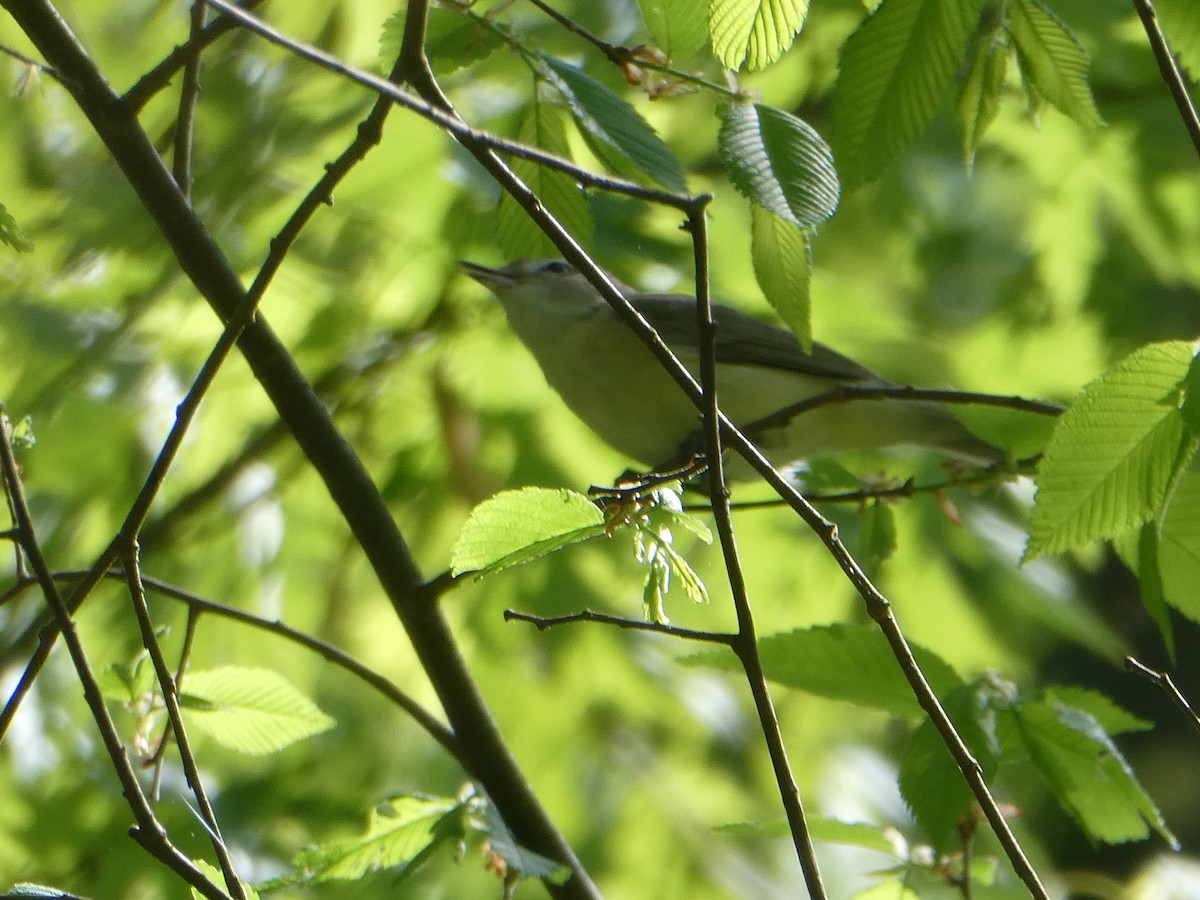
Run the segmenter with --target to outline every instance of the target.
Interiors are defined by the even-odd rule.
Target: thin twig
[[[173,164],[172,170],[177,185],[184,196],[190,199],[192,188],[192,155],[194,147],[194,130],[196,110],[200,93],[201,52],[198,48],[188,59],[184,67],[179,106],[175,124]],[[189,22],[189,44],[196,45],[198,36],[204,31],[207,9],[202,0],[192,0]]]
[[[571,161],[516,141],[508,140],[470,126],[458,116],[410,94],[385,79],[342,62],[318,49],[282,34],[258,18],[223,0],[204,0],[207,4],[228,14],[250,30],[303,58],[338,74],[386,97],[393,102],[435,123],[463,143],[467,142],[528,160],[568,175],[584,186],[605,190],[684,210],[691,199],[687,195],[646,187],[631,181],[590,171]]]
[[[65,643],[87,704],[123,790],[124,795],[137,824],[130,831],[130,836],[205,896],[214,900],[230,900],[230,896],[215,885],[170,842],[165,829],[155,815],[141,787],[107,707],[101,690],[66,604],[60,594],[37,537],[9,440],[0,430],[0,476],[10,499],[19,540]],[[0,421],[4,407],[0,406]]]
[[[692,236],[696,272],[697,330],[700,340],[700,378],[704,401],[702,410],[710,500],[738,624],[736,639],[732,646],[742,666],[754,703],[809,896],[815,900],[822,900],[827,896],[798,786],[793,775],[779,723],[760,658],[755,624],[736,541],[729,500],[730,494],[725,480],[716,360],[717,327],[713,315],[709,284],[707,212],[708,201],[704,200],[693,205],[684,227]]]
[[[1125,661],[1126,669],[1152,682],[1164,690],[1194,728],[1200,732],[1200,717],[1193,708],[1186,697],[1175,684],[1169,673],[1153,669],[1143,664],[1132,656],[1126,656]]]
[[[177,406],[175,420],[154,462],[115,537],[94,562],[87,577],[81,580],[66,602],[71,615],[75,612],[126,548],[135,543],[138,534],[198,412],[202,401],[244,329],[254,317],[261,295],[270,279],[260,271],[259,293],[247,292],[239,305],[231,314],[220,336],[181,403]],[[49,656],[56,638],[55,626],[43,630],[39,637],[39,644],[0,717],[0,738],[4,735],[17,709]]]
[[[1153,6],[1151,0],[1133,0],[1133,4],[1141,21],[1161,74],[1175,102],[1181,118],[1196,151],[1200,156],[1200,118],[1188,92],[1187,84],[1171,51]]]
[[[121,101],[125,106],[136,113],[142,109],[157,93],[166,87],[177,72],[185,67],[191,59],[197,58],[204,48],[226,33],[239,26],[237,19],[226,16],[219,16],[205,26],[200,32],[192,34],[188,42],[175,47],[164,59],[144,75],[122,96]],[[251,9],[260,4],[263,0],[244,0],[241,7]]]
[[[200,619],[200,612],[193,607],[187,609],[187,618],[181,650],[175,667],[174,678],[175,689],[179,691],[189,663]],[[172,726],[169,718],[164,725],[161,737],[149,761],[154,767],[154,776],[152,796],[158,801],[161,780],[167,748],[171,742]],[[139,575],[139,584],[145,586],[145,575]]]
[[[57,72],[51,67],[11,48],[5,45],[0,45],[0,53],[8,56],[19,61],[28,67],[50,76],[56,80],[61,80]]]
[[[292,356],[260,316],[244,332],[239,345],[257,379],[325,485],[378,578],[465,751],[469,771],[483,785],[519,841],[537,852],[570,865],[574,877],[563,886],[546,885],[555,897],[594,898],[599,895],[574,854],[537,799],[516,762],[465,663],[449,625],[434,601],[423,593],[421,572],[410,548],[362,462],[338,432],[319,398],[314,394]],[[223,320],[232,315],[246,297],[244,285],[196,215],[183,200],[148,136],[111,88],[49,0],[0,0],[44,57],[64,73],[64,82],[190,279]],[[412,10],[421,5],[413,1],[407,23],[424,22],[424,15],[413,17]]]
[[[506,608],[503,614],[504,621],[519,621],[532,624],[540,631],[559,626],[583,622],[597,623],[614,626],[622,629],[651,632],[682,639],[731,646],[736,636],[728,633],[697,630],[679,627],[665,623],[634,619],[597,612],[586,608],[578,612],[556,616],[539,616]]]
[[[878,401],[893,399],[916,402],[928,402],[955,405],[983,405],[1017,410],[1047,416],[1060,416],[1066,408],[1056,404],[1014,396],[1006,396],[958,390],[917,388],[908,386],[879,384],[881,385],[841,385],[826,392],[792,404],[741,427],[744,434],[752,436],[789,425],[795,418],[822,406],[860,401]]]
[[[628,49],[614,45],[603,40],[579,24],[555,10],[541,0],[529,0],[530,3],[552,18],[568,31],[575,34],[594,46],[618,67],[622,67],[630,61],[632,54]]]
[[[723,413],[717,413],[724,440],[748,462],[821,538],[848,579],[862,597],[870,615],[880,625],[917,698],[945,742],[1020,877],[1035,898],[1044,898],[1048,895],[992,797],[978,765],[948,717],[917,664],[886,600],[837,537],[836,527],[807,502]],[[551,240],[567,262],[575,267],[640,339],[699,410],[703,408],[704,398],[700,386],[644,317],[630,303],[531,190],[489,146],[464,133],[455,136]],[[413,85],[426,99],[437,100],[445,109],[449,106],[432,76]]]
[[[138,548],[135,543],[123,555],[124,571],[127,587],[142,637],[142,645],[148,652],[156,674],[185,777],[197,803],[201,820],[208,833],[228,890],[238,900],[246,900],[245,888],[237,875],[213,808],[208,798],[182,717],[176,683],[168,666],[151,619],[141,578]]]

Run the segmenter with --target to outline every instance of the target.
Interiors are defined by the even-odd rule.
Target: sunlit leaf
[[[220,887],[225,887],[225,879],[223,873],[215,866],[205,860],[192,860],[193,864],[214,884]],[[243,882],[242,887],[247,900],[259,900],[260,895],[254,887]],[[192,900],[203,900],[203,895],[193,886],[190,890]],[[70,895],[62,894],[53,894],[63,900],[71,900]]]
[[[273,670],[224,667],[211,670],[189,672],[183,680],[180,698],[186,726],[208,735],[226,747],[244,753],[259,755],[278,751],[297,741],[333,728],[335,722],[281,675]]]
[[[860,551],[864,560],[875,564],[888,558],[895,552],[897,544],[897,534],[895,516],[892,508],[888,503],[877,500],[867,505],[861,514]]]
[[[974,435],[1003,450],[1013,459],[1026,459],[1044,451],[1053,433],[1057,419],[1055,416],[983,404],[954,404],[950,410]]]
[[[969,172],[973,167],[976,150],[986,130],[998,114],[1011,50],[1004,34],[997,31],[989,31],[977,37],[971,55],[969,72],[959,88],[958,110],[962,133],[964,164]]]
[[[956,762],[931,720],[925,718],[913,732],[900,755],[899,785],[905,801],[928,840],[937,849],[947,851],[959,840],[955,827],[958,820],[969,813],[975,799]],[[973,687],[963,686],[940,698],[958,733],[980,766],[985,779],[990,779],[999,764],[999,748],[990,726],[988,710]]]
[[[1125,710],[1106,695],[1095,690],[1081,687],[1060,685],[1047,689],[1043,695],[1045,700],[1052,705],[1083,710],[1095,718],[1100,726],[1110,735],[1131,732],[1152,730],[1155,726],[1154,722],[1139,717]]]
[[[483,821],[487,831],[489,848],[503,859],[508,869],[519,873],[524,877],[540,879],[555,884],[564,884],[569,878],[571,873],[569,868],[529,849],[519,843],[490,800],[484,807]]]
[[[152,663],[148,653],[142,652],[132,663],[113,663],[99,673],[97,679],[102,692],[106,698],[125,703],[133,703],[157,688],[157,681]]]
[[[33,244],[21,231],[15,219],[8,211],[3,204],[0,204],[0,243],[5,244],[20,252],[30,252],[33,248]]]
[[[469,572],[493,572],[538,558],[568,545],[605,534],[604,516],[596,505],[584,495],[562,489],[526,488],[499,493],[475,507],[460,533],[451,552],[452,571],[457,575]]]
[[[755,274],[760,288],[769,302],[796,335],[805,349],[812,352],[810,286],[812,265],[811,234],[809,230],[775,214],[755,204],[752,209],[752,255]]]
[[[589,245],[592,238],[592,219],[586,197],[572,177],[515,156],[509,163],[514,171],[538,197],[546,208],[579,243]],[[496,240],[506,256],[513,259],[558,256],[558,249],[506,191],[501,197],[497,210]],[[517,136],[519,141],[547,151],[563,158],[570,158],[571,154],[561,112],[551,104],[535,99],[527,112]]]
[[[1159,526],[1152,520],[1141,527],[1137,543],[1137,560],[1135,570],[1138,576],[1140,600],[1147,614],[1157,627],[1170,657],[1175,659],[1175,647],[1173,623],[1167,605],[1162,579]],[[1187,567],[1181,567],[1185,572]]]
[[[393,798],[381,804],[371,813],[366,831],[355,839],[328,844],[304,851],[295,858],[294,865],[303,872],[306,881],[356,880],[371,872],[387,869],[399,870],[403,874],[414,870],[437,846],[457,842],[464,831],[462,804],[450,798],[406,795]]]
[[[1031,761],[1050,787],[1060,804],[1094,840],[1110,843],[1121,843],[1146,838],[1151,827],[1173,847],[1178,846],[1157,808],[1137,781],[1124,758],[1095,718],[1082,710],[1051,706],[1039,701],[1025,701],[1013,706],[1005,715],[1011,715]]]
[[[884,636],[875,626],[837,624],[770,635],[759,640],[760,653],[767,676],[778,683],[819,695],[904,716],[919,715],[921,710]],[[913,646],[913,653],[927,680],[941,697],[963,684],[958,675],[943,659],[925,648]],[[720,652],[700,654],[684,659],[687,664],[734,668],[738,665],[731,653]]]
[[[447,74],[484,58],[504,44],[500,36],[477,20],[448,8],[431,5],[428,9],[425,43],[426,54],[435,73]],[[380,42],[381,64],[390,69],[400,52],[406,16],[407,4],[395,13],[385,22]]]
[[[1200,462],[1193,460],[1186,474],[1175,487],[1162,520],[1158,537],[1158,567],[1163,598],[1169,604],[1194,621],[1200,621]]]
[[[792,44],[803,25],[809,6],[809,0],[709,0],[709,27],[714,55],[726,68],[736,70],[744,64],[749,71],[757,71],[777,60]]]
[[[1187,373],[1183,381],[1183,400],[1181,406],[1181,413],[1184,425],[1190,437],[1194,439],[1200,439],[1200,354],[1193,357]]]
[[[837,207],[840,188],[829,147],[815,130],[801,119],[763,104],[734,103],[722,114],[719,147],[724,168],[735,188],[755,204],[798,226],[814,226],[828,219]]]
[[[577,67],[550,56],[543,55],[544,72],[566,100],[582,132],[591,139],[597,152],[609,162],[615,157],[631,165],[671,191],[686,192],[686,182],[681,165],[673,153],[632,105],[609,88],[593,79]]]
[[[1015,0],[1009,4],[1010,31],[1025,80],[1035,90],[1036,94],[1084,126],[1099,126],[1103,123],[1097,110],[1087,80],[1089,59],[1086,51],[1075,36],[1055,14],[1038,0]]]
[[[700,50],[709,39],[706,24],[707,0],[638,0],[638,6],[648,31],[659,48],[672,58],[677,59],[691,55]]]
[[[1183,341],[1149,345],[1133,353],[1086,387],[1065,415],[1061,417],[1038,470],[1038,491],[1030,525],[1026,561],[1045,553],[1059,552],[1133,529],[1153,516],[1163,499],[1173,473],[1183,433],[1182,417],[1179,411],[1179,387],[1192,358],[1192,347]]]
[[[808,816],[807,821],[810,836],[814,841],[852,846],[877,852],[895,855],[898,849],[885,833],[885,829],[879,826],[858,822],[847,822],[820,816]],[[750,837],[783,837],[791,834],[787,819],[780,818],[762,822],[737,822],[717,826],[713,829],[716,833]]]
[[[979,17],[982,0],[884,0],[842,46],[840,72],[832,97],[834,120],[833,141],[839,172],[847,185],[853,186],[877,178],[928,125],[948,95]]]

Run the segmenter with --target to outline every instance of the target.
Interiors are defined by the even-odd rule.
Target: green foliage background
[[[1087,77],[1102,123],[1081,124],[1024,92],[1011,65],[990,125],[966,153],[952,89],[967,74],[956,60],[931,82],[933,121],[904,135],[912,145],[873,161],[812,240],[812,335],[901,382],[1067,401],[1118,358],[1147,342],[1193,338],[1200,330],[1200,185],[1196,160],[1129,4],[1118,0],[1055,0],[1049,5],[1091,57]],[[303,233],[262,307],[368,465],[428,576],[447,570],[454,539],[473,506],[500,489],[531,485],[578,489],[609,482],[629,463],[598,443],[551,393],[491,299],[456,271],[458,258],[504,263],[527,238],[484,173],[433,124],[396,110],[382,140]],[[588,608],[639,617],[643,572],[622,543],[580,545],[479,581],[464,580],[441,601],[508,742],[557,822],[609,897],[794,897],[803,887],[786,839],[712,828],[779,818],[778,798],[743,684],[717,669],[676,664],[695,648],[663,637],[581,625],[542,632],[501,619],[506,607],[549,616]],[[144,477],[180,398],[220,331],[85,121],[54,80],[11,61],[0,101],[0,200],[33,249],[0,248],[0,396],[13,420],[31,416],[37,443],[20,457],[41,537],[56,569],[83,567],[104,547]],[[966,680],[992,669],[1030,693],[1063,682],[1107,691],[1160,730],[1118,740],[1186,851],[1200,838],[1194,748],[1154,689],[1117,671],[1124,652],[1166,666],[1167,656],[1124,568],[1099,547],[1019,565],[1030,497],[1016,490],[946,492],[961,526],[928,494],[895,506],[896,551],[869,566],[912,640],[940,654]],[[247,368],[236,355],[223,369],[142,538],[144,571],[197,594],[284,621],[338,644],[430,706],[437,704],[389,606],[320,483],[286,437],[245,449],[277,420]],[[196,667],[250,666],[280,670],[338,724],[271,757],[241,756],[210,741],[200,746],[226,834],[256,881],[276,877],[299,850],[360,834],[375,804],[406,791],[454,797],[463,771],[400,711],[312,654],[246,626],[206,617],[191,654]],[[194,204],[223,250],[249,281],[289,212],[351,137],[372,96],[237,29],[206,52],[196,130]],[[125,837],[129,815],[98,746],[66,657],[57,654],[0,750],[0,885],[34,881],[105,899],[177,895],[181,885]],[[769,315],[753,275],[749,206],[721,174],[715,95],[705,91],[650,102],[589,46],[519,2],[496,13],[531,48],[572,63],[634,104],[679,160],[691,191],[711,191],[714,290],[727,301]],[[775,688],[780,717],[803,795],[818,815],[895,827],[921,843],[895,791],[897,758],[909,729],[886,714],[801,690]],[[818,542],[785,511],[738,513],[750,595],[763,633],[866,620],[861,603]],[[429,49],[449,97],[472,125],[635,172],[571,129],[511,49],[452,36]],[[856,0],[814,1],[798,41],[776,64],[738,79],[765,104],[797,114],[824,136],[836,135],[838,52],[867,12]],[[691,264],[677,213],[592,191],[574,214],[599,261],[634,285],[687,289]],[[1032,772],[1008,772],[997,791],[1025,812],[1013,825],[1043,872],[1086,869],[1124,882],[1166,848],[1158,837],[1113,852],[1094,849]],[[186,35],[186,13],[169,3],[75,3],[62,10],[111,83],[122,91]],[[274,26],[363,68],[386,71],[390,2],[295,2],[263,8]],[[360,883],[285,888],[280,896],[498,896],[476,848],[459,864],[446,847],[398,888],[387,871]],[[129,663],[141,649],[122,591],[110,585],[89,600],[78,621],[95,667]],[[680,531],[678,548],[705,579],[713,600],[695,607],[677,594],[668,610],[675,625],[720,631],[735,625],[716,549]],[[561,2],[557,8],[607,41],[652,44],[633,3]],[[182,775],[168,765],[160,811],[186,854],[205,855],[206,837],[187,805]],[[820,845],[835,897],[864,889],[890,858]],[[8,643],[42,611],[32,592],[0,606],[6,686],[28,650]],[[844,460],[858,475],[945,476],[936,458]],[[1162,4],[1194,74],[1200,40],[1186,1]],[[168,88],[146,106],[141,124],[166,147],[178,96]],[[1180,686],[1197,696],[1190,620],[1176,618]],[[674,65],[720,80],[715,64],[685,29]],[[187,618],[182,606],[156,597],[152,609],[177,654]],[[855,507],[829,509],[855,552],[868,546],[865,521]],[[182,513],[179,504],[233,458],[243,462],[235,478]],[[35,55],[10,18],[2,16],[0,45]],[[683,0],[641,7],[677,23]],[[1007,872],[988,896],[1020,896]],[[565,206],[581,199],[558,183]]]

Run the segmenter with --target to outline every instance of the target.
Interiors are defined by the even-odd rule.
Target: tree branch
[[[736,638],[732,646],[742,666],[753,699],[807,890],[812,900],[823,900],[827,895],[818,864],[799,789],[794,778],[759,653],[755,624],[737,546],[730,506],[730,494],[725,480],[716,360],[717,327],[713,316],[709,285],[709,247],[706,215],[709,198],[701,198],[693,205],[684,228],[692,235],[696,274],[697,330],[700,340],[700,379],[704,402],[702,412],[708,470],[709,495],[738,623]]]
[[[317,471],[370,562],[442,704],[467,757],[471,774],[481,782],[517,839],[540,854],[567,864],[575,876],[564,886],[547,886],[557,897],[599,897],[575,855],[541,807],[517,765],[468,670],[443,615],[422,589],[423,580],[410,550],[360,459],[337,431],[325,409],[282,344],[260,316],[246,327],[237,343],[255,375]],[[63,74],[65,84],[150,214],[184,271],[223,321],[233,315],[246,294],[235,272],[185,200],[130,108],[115,94],[49,0],[0,0],[45,58]]]
[[[1187,88],[1187,84],[1170,49],[1153,6],[1151,0],[1133,0],[1133,4],[1145,31],[1152,51],[1163,79],[1167,86],[1178,109],[1180,116],[1198,155],[1200,155],[1200,120]]]

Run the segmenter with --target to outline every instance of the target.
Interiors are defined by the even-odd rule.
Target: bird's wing
[[[813,343],[812,353],[805,353],[796,337],[789,331],[754,318],[729,307],[717,304],[713,308],[717,326],[716,341],[717,361],[779,369],[828,378],[841,382],[867,382],[886,383],[882,376],[820,343]],[[647,320],[668,344],[695,349],[698,345],[694,298],[681,294],[649,294],[640,296],[635,304]]]

